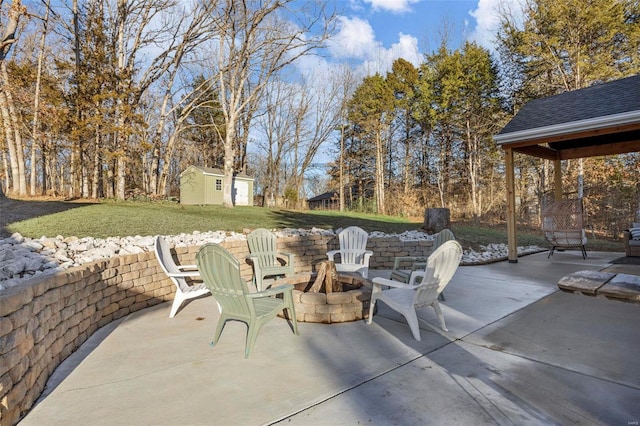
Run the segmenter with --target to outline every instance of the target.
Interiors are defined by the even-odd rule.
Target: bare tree
[[[169,57],[165,66],[166,71],[163,80],[164,92],[162,97],[158,119],[152,139],[152,149],[150,165],[150,180],[149,193],[166,195],[167,187],[167,179],[173,150],[186,117],[199,102],[198,93],[206,93],[198,86],[189,90],[179,89],[180,95],[176,100],[174,85],[181,69],[183,60],[203,42],[206,41],[210,32],[208,28],[210,23],[205,10],[197,6],[188,14],[180,14],[176,23],[171,26],[173,35],[165,52]],[[166,123],[169,116],[175,114],[178,109],[183,109],[176,121],[176,125],[173,132],[169,134],[163,154],[163,136],[166,132]]]
[[[40,42],[40,50],[38,58],[35,93],[34,98],[34,107],[32,129],[31,171],[30,182],[30,192],[32,196],[36,196],[37,168],[36,156],[39,138],[38,130],[39,122],[40,94],[43,63],[46,49],[46,41],[48,26],[50,7],[50,1],[48,0],[46,4],[46,9],[45,16],[43,20],[43,29]],[[46,191],[45,170],[44,161],[42,165],[43,175],[43,185],[42,189],[43,193]]]
[[[25,167],[21,133],[18,118],[11,91],[11,87],[7,70],[6,61],[7,56],[11,48],[17,41],[16,33],[19,23],[21,17],[27,14],[26,8],[22,5],[20,0],[14,0],[9,6],[6,15],[6,22],[0,22],[4,28],[0,42],[0,111],[2,119],[0,123],[4,129],[9,152],[11,168],[11,172],[13,179],[13,191],[21,195],[26,195],[27,191]]]
[[[285,157],[292,148],[293,134],[295,127],[295,121],[300,111],[296,111],[295,91],[294,86],[282,81],[274,81],[264,89],[265,101],[264,112],[257,120],[263,135],[262,141],[258,144],[266,158],[266,168],[263,181],[263,206],[274,207],[281,195],[281,187],[284,169],[283,165]]]
[[[299,58],[321,47],[329,35],[335,20],[333,16],[325,16],[324,7],[321,3],[307,2],[301,3],[290,0],[267,0],[257,3],[234,0],[224,0],[209,3],[209,12],[214,19],[213,29],[217,36],[217,55],[213,77],[218,83],[219,99],[225,122],[223,197],[223,206],[233,207],[232,192],[232,185],[238,137],[248,138],[247,132],[239,136],[238,126],[245,112],[262,96],[267,86],[276,75]],[[297,17],[296,24],[283,18],[285,10],[288,15]]]
[[[330,76],[326,79],[322,79],[323,86],[314,89],[303,87],[300,91],[300,106],[294,134],[295,167],[293,171],[293,186],[298,197],[297,208],[302,208],[302,191],[305,175],[315,158],[321,145],[329,140],[339,123],[342,112],[342,106],[346,101],[343,90],[343,84],[348,74]]]

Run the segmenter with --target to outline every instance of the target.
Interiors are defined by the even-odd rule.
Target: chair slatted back
[[[161,267],[166,274],[173,273],[179,273],[180,271],[175,262],[171,254],[169,246],[165,239],[160,236],[157,236],[155,242],[155,248],[156,256],[159,262]]]
[[[433,245],[433,249],[434,251],[441,246],[444,242],[452,240],[455,240],[455,237],[452,231],[448,229],[444,229],[442,230],[436,234]]]
[[[155,253],[159,263],[165,274],[177,274],[181,272],[173,258],[168,244],[164,238],[160,236],[157,236],[154,244]],[[169,277],[180,290],[187,293],[190,289],[185,277],[171,276]]]
[[[207,243],[201,247],[196,256],[196,262],[202,278],[205,284],[219,304],[222,312],[232,312],[237,314],[250,316],[251,310],[246,298],[246,294],[248,294],[248,288],[241,276],[239,263],[235,257],[220,245],[211,243]]]
[[[276,266],[280,265],[277,259],[277,238],[273,233],[266,229],[259,228],[248,234],[247,239],[250,252],[252,256],[257,256],[260,267]]]
[[[342,230],[338,235],[340,247],[341,262],[347,264],[363,264],[368,238],[368,233],[362,229],[356,226],[351,226]]]
[[[414,305],[419,306],[427,305],[432,303],[444,289],[455,273],[460,263],[462,256],[462,248],[458,242],[454,240],[450,240],[445,242],[432,253],[427,260],[426,273],[422,283],[416,287],[416,293],[414,297]]]

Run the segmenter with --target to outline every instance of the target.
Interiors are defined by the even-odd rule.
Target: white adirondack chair
[[[171,255],[169,246],[166,241],[162,236],[157,236],[154,245],[155,252],[158,262],[165,273],[177,287],[169,317],[173,318],[182,305],[186,300],[196,298],[210,293],[209,289],[202,283],[191,285],[187,282],[187,278],[199,278],[200,274],[196,265],[177,265]]]
[[[394,258],[394,265],[389,278],[404,283],[408,283],[412,272],[416,270],[424,269],[426,265],[427,256],[403,256]],[[431,249],[432,253],[440,247],[444,242],[456,239],[452,231],[448,229],[443,229],[435,235]],[[439,301],[445,301],[444,293],[439,293]],[[409,264],[410,270],[402,269],[402,265],[406,265]]]
[[[423,256],[402,256],[394,258],[394,266],[391,272],[390,279],[398,281],[408,284],[411,273],[416,270],[423,269],[426,265],[426,261],[429,255]],[[431,249],[432,253],[444,243],[444,242],[455,239],[454,233],[448,229],[444,229],[435,235]],[[409,265],[409,269],[402,269],[404,265]]]
[[[366,249],[368,235],[366,231],[356,226],[350,226],[339,232],[338,235],[340,249],[327,252],[328,260],[333,261],[338,272],[357,272],[364,278],[368,278],[369,261],[373,252]],[[335,256],[340,254],[340,262],[335,262]]]
[[[462,255],[462,248],[458,242],[453,239],[444,243],[429,256],[424,270],[412,272],[409,283],[403,283],[383,278],[374,278],[367,324],[371,324],[375,305],[378,300],[382,301],[394,310],[402,314],[407,321],[415,339],[420,341],[421,337],[416,309],[425,306],[431,306],[435,311],[443,330],[447,331],[443,315],[438,302],[438,296],[450,281],[458,268]],[[383,287],[391,287],[387,290],[383,290]]]

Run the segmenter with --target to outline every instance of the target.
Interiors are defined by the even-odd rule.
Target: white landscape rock
[[[154,236],[112,237],[105,239],[88,237],[82,238],[57,236],[53,238],[44,236],[38,239],[26,238],[15,232],[10,238],[0,239],[0,291],[16,286],[30,278],[42,274],[50,274],[97,260],[110,258],[115,256],[140,253],[153,250]],[[169,245],[179,247],[198,246],[208,243],[221,243],[225,241],[233,241],[246,240],[246,234],[221,231],[197,232],[190,234],[182,234],[165,237]],[[461,263],[467,265],[484,263],[507,258],[507,248],[506,244],[490,244],[478,252],[466,248]],[[292,236],[301,236],[318,234],[326,236],[335,235],[338,231],[317,228],[307,229],[288,228],[274,231],[277,237]],[[407,231],[400,234],[387,234],[376,231],[369,234],[370,238],[396,236],[402,241],[430,240],[435,236],[419,231]],[[518,247],[518,255],[534,253],[546,250],[536,246]]]

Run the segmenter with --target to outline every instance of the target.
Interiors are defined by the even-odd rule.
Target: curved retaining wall
[[[14,425],[27,413],[44,389],[48,379],[57,366],[80,346],[99,328],[130,313],[161,303],[172,300],[175,290],[173,284],[162,271],[152,251],[139,254],[122,256],[94,262],[51,275],[37,277],[2,292],[0,298],[0,426]],[[280,251],[296,253],[295,272],[312,271],[315,264],[326,259],[326,251],[336,249],[338,244],[335,237],[316,235],[278,238],[278,244]],[[369,263],[372,269],[391,269],[395,256],[419,256],[430,250],[431,242],[426,240],[401,242],[398,237],[369,238],[368,249],[374,251]],[[246,281],[252,278],[252,268],[244,260],[249,253],[246,241],[231,241],[221,243],[241,261],[241,272]],[[179,247],[174,250],[177,259],[184,264],[194,264],[198,247]]]

